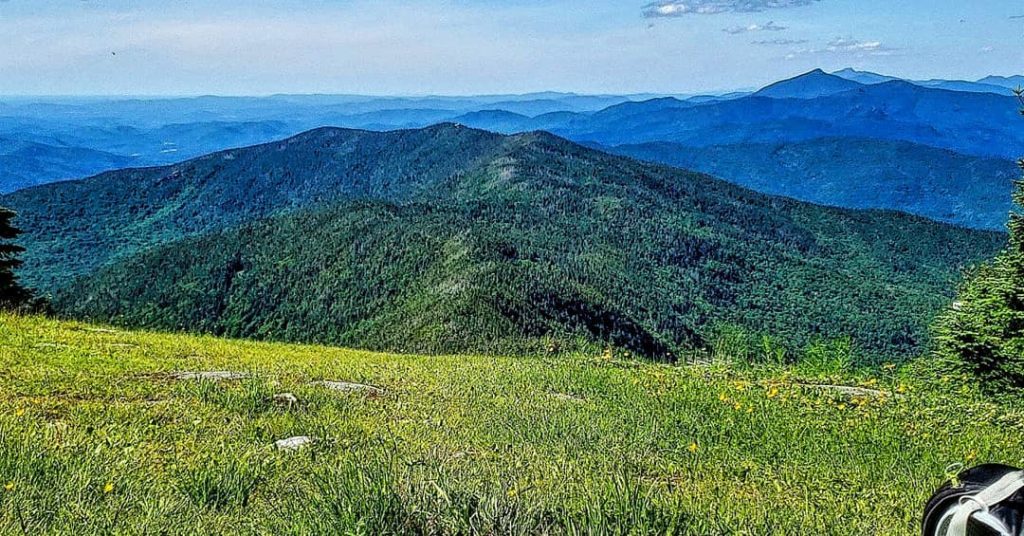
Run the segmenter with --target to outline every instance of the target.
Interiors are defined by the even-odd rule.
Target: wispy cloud
[[[795,51],[787,55],[788,60],[801,56],[810,55],[827,55],[861,57],[869,57],[892,56],[900,49],[884,45],[881,41],[858,40],[851,37],[840,37],[832,40],[823,47],[817,48],[807,48]]]
[[[865,41],[854,39],[849,36],[844,38],[837,38],[833,40],[827,45],[826,50],[830,52],[875,55],[888,55],[896,49],[884,45],[879,41]]]
[[[990,46],[985,46],[980,49],[980,52],[985,53],[990,53],[994,51],[996,47]]]
[[[645,5],[643,9],[644,16],[649,18],[676,17],[692,14],[703,14],[707,15],[734,12],[762,12],[770,9],[789,8],[810,5],[820,0],[662,0]]]
[[[735,26],[723,29],[724,32],[735,35],[754,32],[769,31],[783,31],[789,28],[788,27],[779,25],[772,21],[762,24],[752,24],[745,26]]]
[[[1014,20],[1024,19],[1024,14],[1020,14],[1022,15],[1018,15],[1010,16],[1009,19]]]
[[[753,41],[752,44],[756,45],[771,46],[785,46],[800,45],[808,43],[808,40],[804,39],[789,39],[782,38],[778,39],[764,40]]]

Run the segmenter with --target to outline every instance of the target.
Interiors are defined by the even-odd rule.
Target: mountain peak
[[[774,98],[785,98],[808,99],[826,96],[854,89],[864,84],[827,73],[820,69],[816,69],[790,79],[784,80],[768,86],[755,93],[755,96]]]
[[[847,68],[833,72],[832,75],[840,77],[852,81],[867,85],[873,85],[898,80],[897,78],[868,71],[861,71],[851,68]]]
[[[993,85],[1003,87],[1009,89],[1015,89],[1024,86],[1024,76],[1019,75],[1007,76],[996,76],[991,76],[978,80],[978,83]]]

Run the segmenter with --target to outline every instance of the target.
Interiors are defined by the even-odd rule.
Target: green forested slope
[[[115,257],[124,257],[150,246],[184,237],[221,229],[276,214],[346,199],[402,200],[456,172],[466,168],[496,149],[503,139],[498,135],[446,125],[426,129],[385,133],[337,129],[317,129],[283,141],[216,153],[172,166],[114,171],[86,180],[47,185],[0,197],[0,203],[19,211],[19,224],[27,230],[26,244],[30,246],[26,279],[47,292],[67,283],[68,277],[87,273]]]
[[[323,129],[286,142],[220,155],[166,169],[112,174],[74,185],[81,197],[41,206],[28,199],[59,199],[56,192],[31,190],[13,198],[28,220],[71,229],[67,234],[29,224],[30,277],[56,291],[55,307],[64,314],[143,326],[262,338],[339,343],[358,347],[429,352],[495,351],[521,352],[588,344],[614,344],[657,358],[708,346],[726,326],[734,325],[797,349],[819,339],[851,337],[867,357],[899,358],[922,350],[932,316],[947,302],[961,268],[998,250],[1006,236],[955,228],[900,214],[837,210],[754,193],[705,176],[606,155],[543,133],[503,137],[448,125],[425,130],[378,134]],[[98,196],[93,190],[131,190],[129,206],[149,216],[137,219]],[[161,199],[138,193],[137,181],[182,182]],[[84,260],[83,241],[105,244],[105,257]],[[66,269],[85,276],[73,282],[60,276]],[[353,147],[352,138],[376,142]]]

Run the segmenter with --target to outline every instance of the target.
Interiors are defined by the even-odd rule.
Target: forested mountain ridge
[[[424,129],[386,133],[327,128],[313,130],[285,140],[241,149],[224,151],[170,166],[113,171],[85,180],[64,182],[23,190],[2,198],[2,203],[19,211],[22,225],[31,230],[28,239],[33,241],[26,279],[44,289],[54,288],[55,282],[90,271],[113,257],[127,255],[149,246],[188,236],[224,228],[279,213],[346,199],[404,200],[422,188],[465,168],[500,145],[502,137],[481,131],[441,125]],[[66,248],[89,252],[77,257],[67,255]]]
[[[604,154],[542,132],[500,136],[451,124],[385,134],[324,128],[276,143],[219,153],[171,167],[109,173],[84,181],[30,189],[0,199],[20,211],[29,251],[26,279],[55,293],[54,307],[63,314],[147,327],[209,332],[234,336],[338,343],[360,347],[425,352],[520,352],[585,344],[615,344],[659,359],[709,345],[720,332],[734,325],[795,349],[819,340],[849,337],[869,356],[895,358],[918,353],[926,342],[930,319],[947,301],[962,268],[1002,247],[1006,235],[964,230],[901,214],[833,209],[755,193],[708,176]]]

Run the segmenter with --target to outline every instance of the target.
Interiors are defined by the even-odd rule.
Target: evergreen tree
[[[20,233],[19,229],[15,228],[12,223],[16,213],[0,206],[0,308],[15,308],[26,304],[31,298],[31,293],[19,284],[17,277],[14,271],[21,266],[20,254],[25,250],[12,242]]]
[[[991,262],[978,268],[963,286],[958,299],[948,313],[940,320],[939,329],[940,352],[983,380],[992,391],[1024,388],[1024,212],[1024,178],[1015,181],[1013,197],[1015,209],[1011,214],[1008,227],[1010,234],[1008,248]],[[1017,95],[1021,102],[1024,115],[1024,89],[1017,89]],[[1024,158],[1017,163],[1024,172]]]

